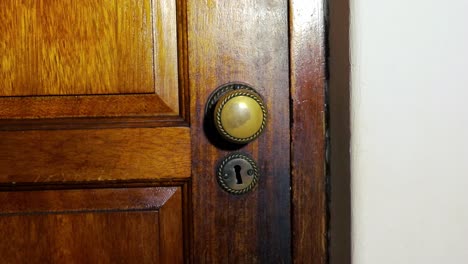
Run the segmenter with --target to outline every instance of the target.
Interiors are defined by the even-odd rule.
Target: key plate
[[[226,157],[221,163],[218,167],[217,174],[218,182],[223,189],[228,192],[232,194],[243,194],[248,192],[254,189],[257,184],[259,176],[258,168],[254,160],[246,155],[239,153],[235,153]]]

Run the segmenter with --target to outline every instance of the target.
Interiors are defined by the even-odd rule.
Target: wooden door
[[[324,52],[323,7],[321,1],[251,0],[237,1],[155,0],[60,0],[8,0],[0,2],[0,236],[0,263],[185,263],[326,263]],[[206,126],[205,106],[209,96],[217,87],[230,82],[247,83],[256,89],[265,100],[269,115],[266,131],[256,140],[246,145],[223,144],[216,132]],[[253,191],[242,195],[231,195],[218,186],[215,172],[221,160],[232,152],[246,153],[257,162],[260,172],[260,181]]]

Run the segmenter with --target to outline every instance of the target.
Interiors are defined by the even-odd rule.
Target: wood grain
[[[160,209],[160,222],[159,226],[160,234],[160,259],[159,263],[183,263],[189,258],[184,253],[184,238],[182,221],[183,217],[183,197],[180,188],[177,188],[175,192],[171,195]]]
[[[131,129],[86,130],[26,131],[21,132],[9,131],[0,132],[0,183],[4,184],[19,183],[42,183],[104,181],[115,180],[162,179],[185,178],[190,177],[191,166],[190,151],[190,130],[186,128],[138,128]]]
[[[97,188],[83,189],[55,190],[17,191],[12,191],[0,192],[0,200],[7,201],[0,204],[0,215],[7,215],[28,214],[44,212],[57,213],[73,213],[99,211],[118,211],[153,210],[160,209],[177,193],[177,200],[180,200],[180,187],[147,187],[125,188],[118,188],[114,187],[101,189]]]
[[[155,94],[140,94],[85,96],[33,96],[0,98],[0,131],[0,161],[0,211],[10,212],[0,216],[2,235],[19,237],[14,247],[30,245],[20,239],[46,232],[53,226],[65,225],[61,232],[49,232],[47,237],[71,237],[65,226],[81,223],[95,232],[76,231],[80,241],[93,240],[93,233],[105,233],[96,244],[116,250],[140,252],[140,248],[132,248],[141,239],[149,241],[147,236],[140,238],[124,232],[123,236],[132,240],[128,246],[118,241],[104,245],[104,240],[119,239],[118,232],[109,229],[114,218],[117,227],[132,225],[129,232],[143,232],[160,237],[147,243],[158,252],[143,247],[146,253],[165,262],[228,263],[326,263],[325,109],[324,104],[325,59],[323,3],[297,0],[195,1],[175,0],[166,5],[165,1],[152,1],[151,18],[157,26],[152,28],[149,37],[155,51],[151,58],[156,68],[151,69],[156,77]],[[216,87],[234,81],[246,83],[254,87],[264,98],[270,117],[263,136],[245,146],[219,145],[219,134],[206,127],[204,109],[207,98]],[[260,184],[250,193],[240,196],[229,195],[216,184],[215,169],[220,160],[234,151],[245,152],[255,159],[260,169]],[[127,194],[134,186],[179,185],[181,181],[186,183],[180,191],[175,192],[158,212],[153,211],[154,200],[144,200],[154,194]],[[190,127],[106,129],[112,127],[155,126],[156,121],[167,126],[181,125],[181,119],[190,116]],[[61,190],[33,191],[42,188],[84,188],[76,192]],[[73,245],[65,241],[74,259],[80,260]],[[15,1],[11,3],[34,5],[49,1]],[[66,0],[62,5],[93,4],[89,1],[73,2]],[[167,33],[158,23],[172,20]],[[114,3],[128,3],[132,0],[105,2],[109,11]],[[57,250],[50,254],[59,257],[69,256]],[[18,251],[3,254],[15,260]],[[133,199],[138,206],[132,207],[125,203]],[[0,52],[1,71],[6,65]],[[167,47],[174,44],[174,33],[177,37],[176,47]],[[76,129],[72,130],[37,130],[33,129]],[[149,225],[160,228],[144,230]],[[150,3],[136,0],[131,3]],[[172,23],[176,15],[177,25]]]
[[[159,240],[158,227],[158,212],[115,212],[102,214],[96,213],[64,214],[5,216],[0,217],[0,231],[3,238],[8,238],[8,243],[0,243],[0,262],[5,263],[125,263],[160,263],[156,261],[159,257],[158,246]]]
[[[153,7],[152,15],[154,23],[153,29],[154,55],[155,93],[175,112],[179,113],[180,92],[178,92],[179,88],[179,80],[184,80],[186,70],[183,66],[179,68],[179,62],[186,59],[186,50],[182,49],[178,49],[178,43],[185,42],[186,31],[184,19],[186,10],[184,1],[180,0],[159,0],[152,1]],[[177,12],[181,12],[178,17]]]
[[[289,169],[289,109],[287,1],[273,0],[249,0],[245,1],[188,1],[189,69],[190,73],[192,154],[194,232],[193,263],[291,263],[291,255]],[[215,173],[217,163],[236,147],[224,148],[214,145],[221,137],[204,125],[204,109],[208,96],[217,86],[234,81],[238,81],[250,84],[263,96],[270,115],[264,134],[255,141],[237,150],[250,154],[257,161],[260,171],[259,185],[253,192],[240,196],[231,195],[225,192],[217,185]]]
[[[291,137],[292,198],[293,212],[293,255],[294,263],[306,263],[323,264],[327,263],[327,209],[326,186],[326,162],[325,155],[326,151],[325,82],[325,17],[323,1],[291,0],[290,5],[290,42],[292,118]]]
[[[183,247],[183,234],[182,193],[180,187],[146,187],[148,188],[63,190],[0,192],[0,198],[3,202],[0,206],[0,233],[3,238],[8,238],[8,243],[0,243],[0,262],[5,263],[43,262],[52,263],[60,262],[77,263],[183,263],[184,256]]]
[[[0,32],[2,36],[0,43],[2,50],[0,58],[0,96],[49,95],[111,94],[130,93],[153,93],[155,84],[153,73],[153,28],[151,0],[125,0],[121,1],[85,0],[79,1],[67,0],[51,2],[46,0],[28,1],[0,1]]]
[[[46,97],[9,97],[0,99],[0,120],[17,119],[40,119],[90,117],[123,117],[146,116],[157,116],[168,115],[177,116],[176,112],[164,103],[160,97],[156,95],[116,95],[112,96],[88,96]]]
[[[3,36],[0,41],[0,130],[117,127],[131,127],[187,125],[189,117],[186,17],[186,4],[184,0],[162,1],[136,0],[112,1],[62,1],[51,3],[44,0],[23,2],[15,0],[0,2],[0,32]],[[46,63],[40,60],[52,60]]]

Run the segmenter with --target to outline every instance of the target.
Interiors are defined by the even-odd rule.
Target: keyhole
[[[240,173],[241,169],[241,166],[239,165],[235,165],[234,167],[236,175],[236,184],[243,184],[242,177]]]

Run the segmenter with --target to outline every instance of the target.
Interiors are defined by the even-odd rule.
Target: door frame
[[[292,212],[292,255],[294,263],[328,263],[328,241],[327,237],[328,227],[327,186],[327,161],[326,157],[327,143],[326,79],[326,1],[289,0],[290,56],[291,130],[291,170]]]

